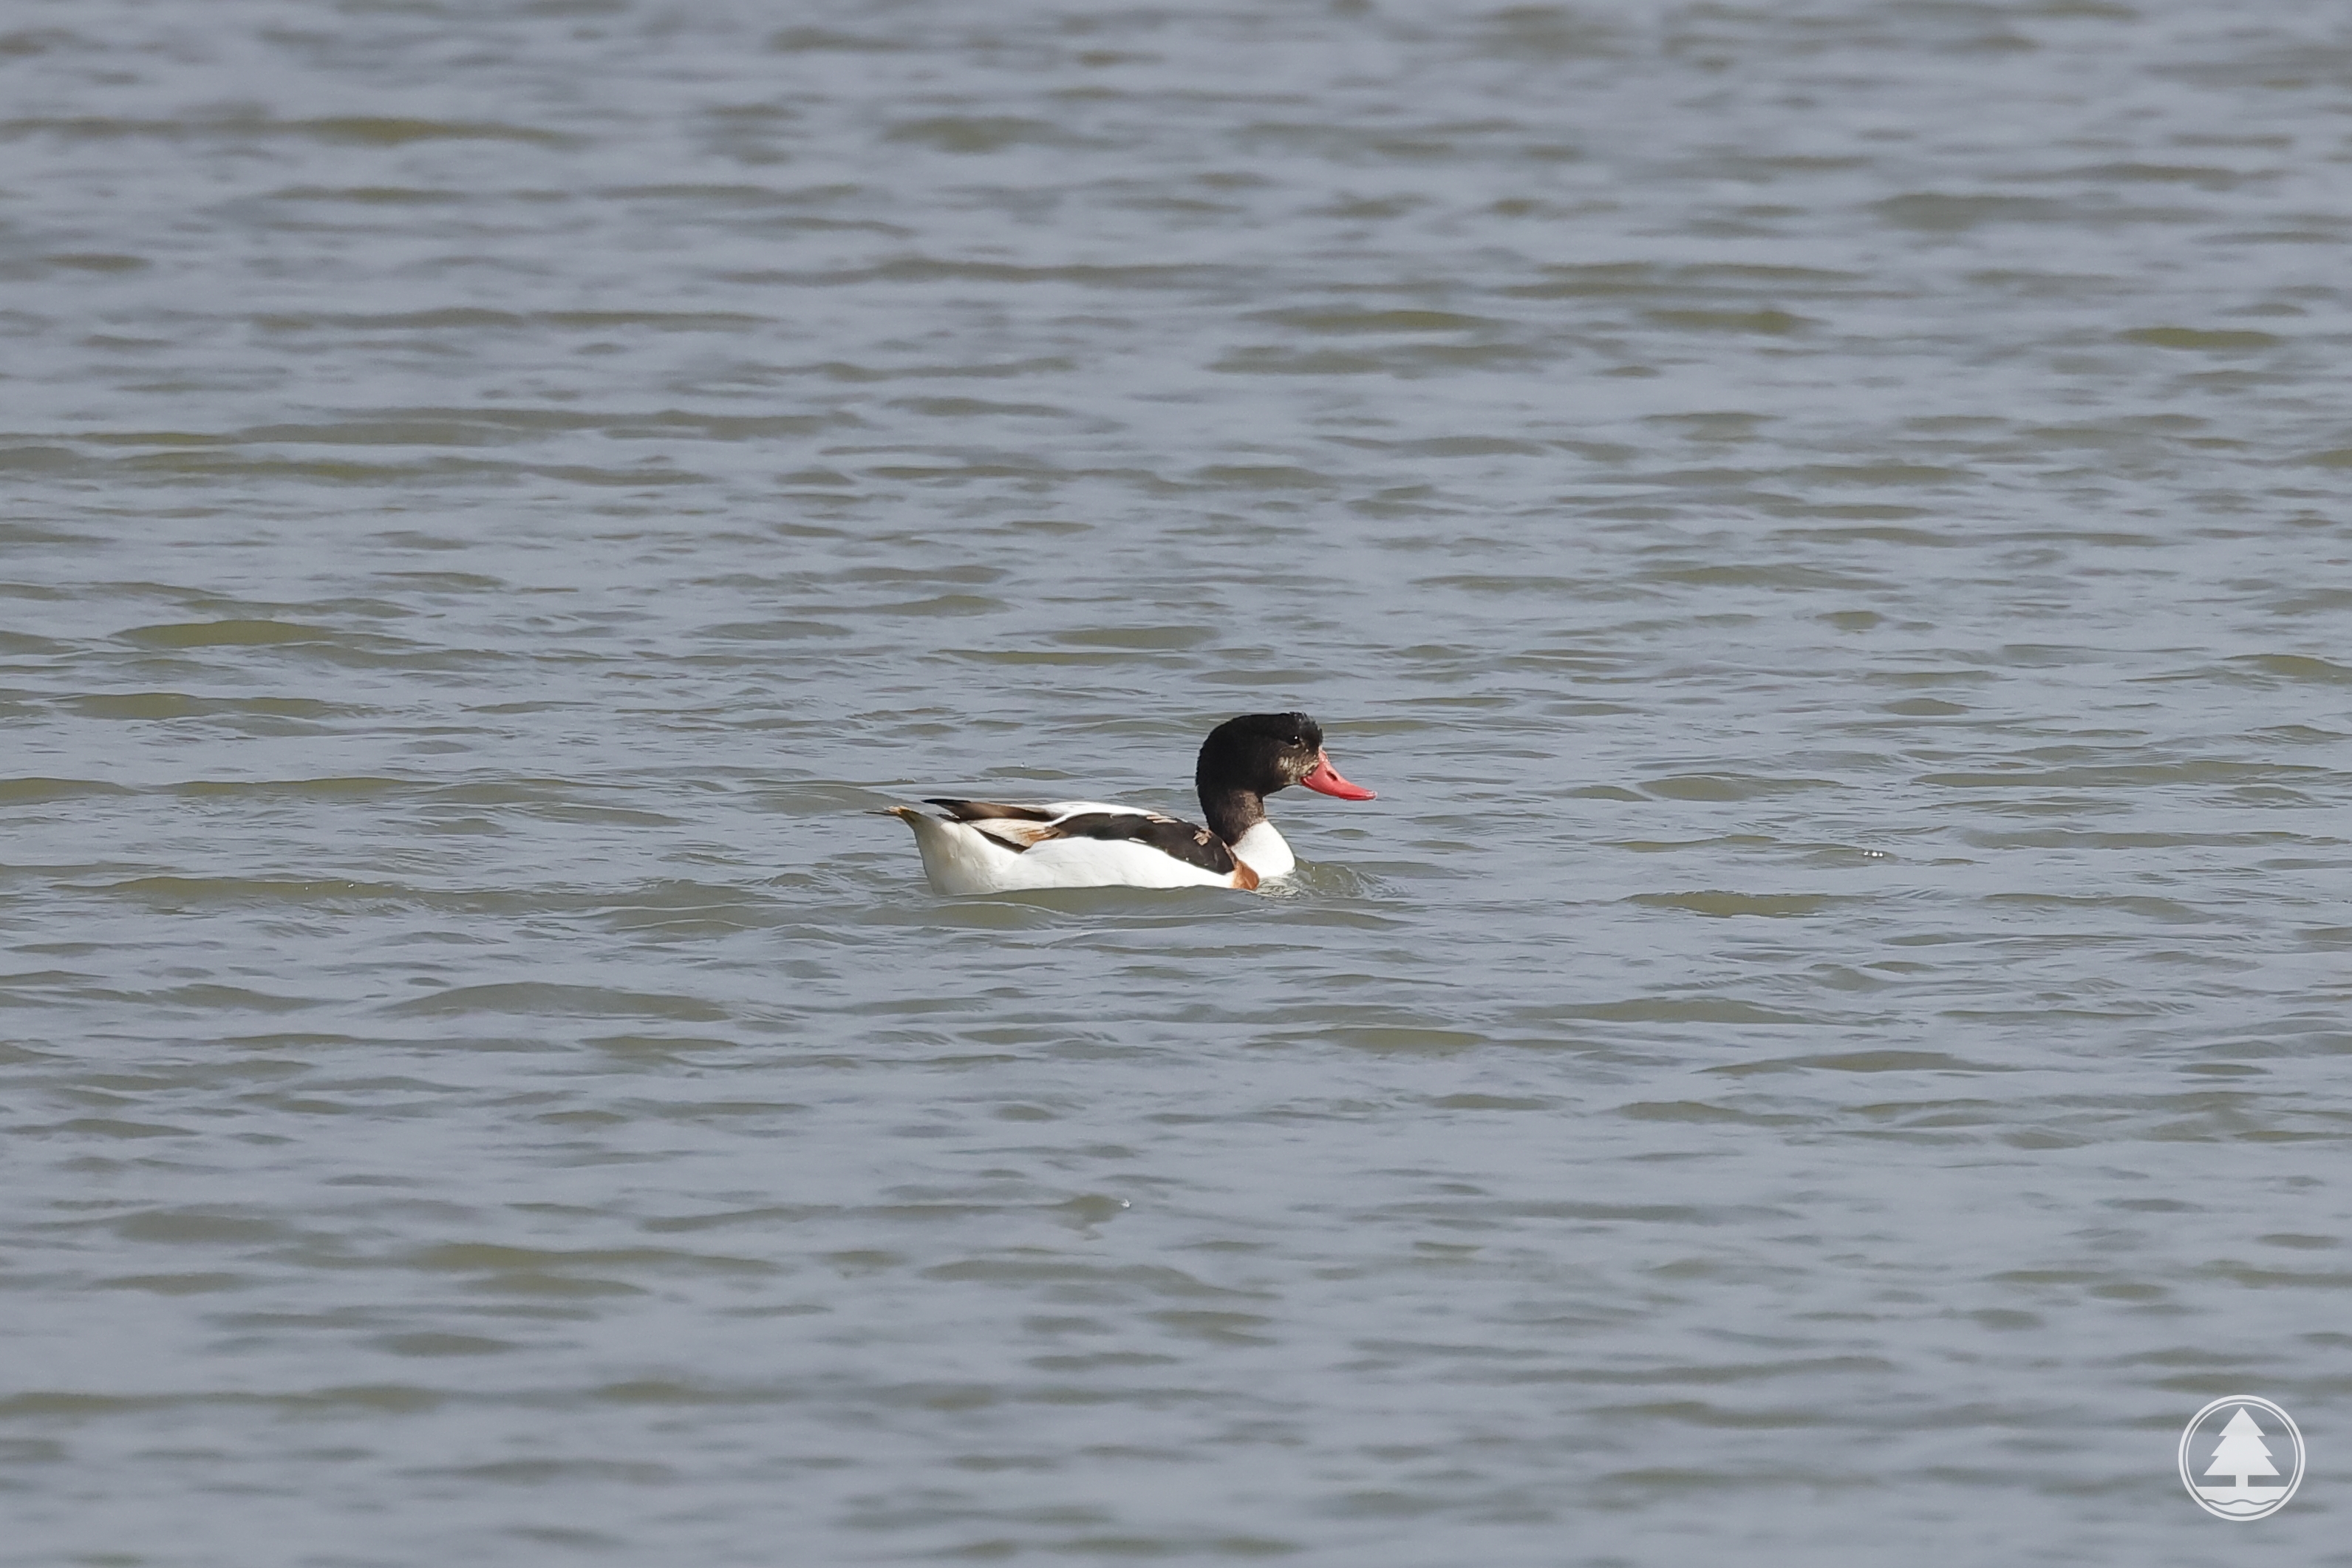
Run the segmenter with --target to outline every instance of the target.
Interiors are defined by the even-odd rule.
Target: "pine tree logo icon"
[[[2211,1402],[2190,1419],[2180,1439],[2179,1460],[2181,1478],[2191,1497],[2209,1513],[2233,1521],[2264,1518],[2284,1507],[2298,1488],[2305,1470],[2305,1447],[2298,1428],[2284,1409],[2268,1400],[2238,1394]]]

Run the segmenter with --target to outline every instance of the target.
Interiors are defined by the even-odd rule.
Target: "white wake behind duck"
[[[1342,778],[1324,753],[1321,727],[1303,712],[1244,715],[1219,725],[1202,743],[1194,776],[1206,826],[1144,809],[1089,801],[1014,804],[931,798],[947,815],[938,818],[907,805],[890,809],[913,828],[929,879],[940,893],[976,894],[1061,888],[1212,886],[1252,889],[1295,868],[1295,856],[1265,815],[1265,797],[1294,784],[1345,800],[1372,800],[1374,794]]]

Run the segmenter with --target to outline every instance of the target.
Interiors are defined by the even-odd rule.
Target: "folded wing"
[[[1074,801],[1031,805],[933,798],[926,803],[940,807],[950,817],[1020,853],[1058,841],[1090,840],[1106,843],[1128,843],[1159,851],[1175,860],[1220,876],[1233,875],[1239,865],[1227,846],[1208,829],[1159,813],[1095,802]]]

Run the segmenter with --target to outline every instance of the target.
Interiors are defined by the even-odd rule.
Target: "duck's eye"
[[[1294,734],[1286,738],[1286,744],[1294,747],[1301,746],[1303,742],[1301,737]]]

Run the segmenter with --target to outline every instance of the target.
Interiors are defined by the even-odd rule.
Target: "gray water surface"
[[[11,1563],[197,1565],[1262,1562],[1332,1565],[2346,1563],[2339,1494],[2352,1403],[2351,1048],[2352,18],[2294,0],[1331,6],[0,0],[0,1557]],[[1185,811],[1198,738],[1230,713],[1297,706],[1378,802],[1278,797],[1303,871],[1285,890],[939,898],[887,806],[929,794],[1117,797]],[[2204,1517],[2174,1474],[2180,1425],[2230,1393],[2278,1400],[2313,1444],[2297,1500],[2250,1526]]]

